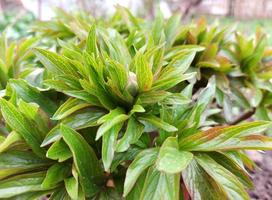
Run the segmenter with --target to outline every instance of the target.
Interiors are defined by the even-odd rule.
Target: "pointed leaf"
[[[158,171],[153,165],[152,167],[150,167],[146,176],[144,187],[141,194],[140,200],[147,200],[145,199],[151,200],[164,199],[179,200],[180,179],[180,174],[169,174],[162,172]]]
[[[229,199],[233,200],[242,199],[249,200],[250,198],[244,187],[234,175],[216,162],[211,158],[207,155],[203,154],[196,155],[196,159],[198,163],[217,183],[221,185],[221,186],[227,193]]]
[[[214,179],[197,163],[195,159],[193,159],[186,169],[182,172],[182,176],[185,186],[189,193],[192,200],[206,199],[213,200],[217,200],[219,199],[226,200],[228,199],[224,191]]]
[[[153,125],[159,128],[168,132],[174,132],[178,130],[177,128],[163,121],[159,118],[153,115],[144,115],[138,118],[141,121],[145,121],[152,124]]]
[[[183,151],[179,151],[178,149],[178,145],[177,138],[173,137],[168,137],[165,141],[160,149],[160,150],[157,161],[156,162],[156,166],[157,170],[167,173],[172,174],[179,173],[186,168],[193,158],[193,154],[189,152]]]
[[[144,55],[140,54],[137,55],[135,63],[136,67],[136,71],[137,81],[139,87],[139,91],[146,91],[150,89],[152,85],[153,81],[153,76],[151,66],[150,67]]]
[[[80,178],[80,182],[86,195],[86,196],[90,196],[94,195],[97,191],[97,187],[94,181],[96,178],[101,176],[102,175],[102,171],[98,160],[92,148],[91,147],[84,139],[81,135],[69,127],[65,125],[61,125],[61,133],[65,142],[66,142],[70,149],[73,155],[74,163],[78,172]]]
[[[45,173],[41,172],[43,173],[38,173],[26,174],[15,176],[13,177],[0,182],[0,198],[6,198],[11,197],[22,194],[28,192],[35,191],[39,191],[44,190],[41,188],[41,184],[44,178],[45,174]]]
[[[66,102],[61,105],[51,118],[51,119],[55,120],[59,120],[64,118],[80,109],[90,106],[90,104],[86,103],[79,99],[77,99],[69,98]]]
[[[105,171],[109,171],[114,155],[118,134],[123,125],[123,123],[120,123],[114,126],[103,134],[102,141],[102,159]]]
[[[0,99],[0,103],[1,109],[3,116],[8,124],[12,127],[12,129],[22,136],[28,145],[32,148],[35,153],[41,157],[44,157],[45,153],[45,150],[40,147],[40,145],[42,141],[42,135],[36,126],[32,121],[27,120],[27,118],[21,114],[13,104],[3,99]]]
[[[123,196],[126,196],[131,190],[136,182],[138,178],[145,169],[146,169],[154,163],[156,158],[158,154],[158,149],[152,148],[154,149],[148,149],[144,150],[138,154],[134,160],[130,165],[127,170],[126,175],[124,186],[124,191]]]
[[[116,145],[116,150],[117,152],[121,152],[125,151],[129,148],[130,144],[132,144],[136,143],[142,134],[144,129],[144,125],[138,122],[134,117],[130,117],[130,119],[129,119],[126,131],[124,135],[118,142],[117,147]]]
[[[27,102],[32,102],[36,103],[46,112],[51,116],[55,112],[57,108],[56,104],[43,94],[35,88],[27,84],[27,82],[23,80],[19,79],[12,79],[9,81],[11,86],[16,92],[20,98]]]
[[[62,162],[72,157],[72,154],[67,144],[61,139],[52,144],[48,150],[46,154],[47,157],[54,160],[58,160],[58,162]]]
[[[53,165],[47,170],[46,176],[42,183],[42,188],[51,188],[55,186],[60,182],[64,180],[69,174],[71,170],[71,166],[69,164],[65,163],[57,163]]]
[[[254,135],[254,133],[258,133],[264,131],[270,126],[270,122],[249,122],[241,125],[221,127],[215,127],[210,129],[206,131],[200,132],[180,140],[179,143],[180,149],[184,150],[195,151],[216,151],[221,150],[242,149],[272,149],[271,142],[272,141],[270,138],[260,135]]]

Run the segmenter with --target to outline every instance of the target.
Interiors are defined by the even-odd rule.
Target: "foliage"
[[[272,150],[272,139],[264,134],[269,134],[271,115],[270,107],[272,86],[270,81],[271,75],[271,51],[266,43],[266,35],[260,31],[252,38],[235,31],[230,27],[208,26],[203,18],[188,25],[180,25],[180,16],[174,15],[166,21],[159,12],[153,23],[135,17],[125,8],[117,7],[116,14],[109,19],[95,19],[85,14],[70,15],[61,10],[57,10],[57,17],[50,21],[37,22],[33,28],[35,36],[18,42],[11,42],[2,35],[0,56],[1,94],[0,105],[2,118],[0,144],[0,199],[35,199],[48,195],[50,199],[113,199],[142,200],[163,199],[167,200],[190,199],[250,199],[247,190],[252,188],[253,184],[246,169],[254,169],[254,164],[247,156],[244,150]]]
[[[13,39],[18,39],[27,36],[29,33],[30,24],[35,20],[35,18],[33,14],[29,12],[23,11],[18,11],[17,9],[13,10],[14,9],[9,9],[8,11],[4,11],[1,13],[0,20],[0,30],[1,32],[5,31],[9,33],[7,34]]]

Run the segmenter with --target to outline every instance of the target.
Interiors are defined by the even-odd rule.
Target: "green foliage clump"
[[[167,20],[159,13],[153,22],[134,17],[126,8],[118,7],[115,15],[108,19],[95,19],[85,14],[70,15],[59,9],[56,18],[50,21],[36,23],[33,27],[33,37],[23,39],[18,42],[12,42],[2,35],[0,42],[0,74],[1,80],[0,105],[2,122],[0,126],[0,199],[37,199],[47,195],[51,200],[70,199],[88,199],[167,200],[192,199],[196,200],[251,199],[246,191],[254,186],[246,169],[252,170],[255,166],[244,150],[272,150],[272,138],[268,137],[271,123],[271,51],[266,43],[266,35],[259,30],[254,37],[247,37],[229,27],[208,26],[203,18],[188,25],[181,25],[180,16],[174,15]]]

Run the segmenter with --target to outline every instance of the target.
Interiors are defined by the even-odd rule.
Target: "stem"
[[[249,110],[251,111],[246,112],[241,115],[236,119],[232,122],[228,123],[231,125],[235,125],[243,121],[248,119],[255,113],[256,109],[257,108],[253,108],[253,110]]]

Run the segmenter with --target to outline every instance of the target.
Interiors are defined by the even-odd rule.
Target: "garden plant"
[[[267,44],[267,35],[261,30],[257,30],[255,35],[251,36],[241,33],[233,27],[224,27],[217,24],[209,25],[202,18],[187,24],[182,23],[179,14],[166,19],[158,12],[154,21],[150,21],[135,17],[127,9],[117,6],[115,15],[107,19],[95,19],[87,14],[82,13],[69,14],[59,8],[56,12],[56,17],[49,21],[34,22],[28,37],[13,42],[2,32],[0,40],[0,81],[1,85],[0,98],[1,119],[0,130],[0,199],[14,199],[27,200],[45,198],[52,200],[70,199],[75,200],[91,199],[96,200],[243,200],[250,199],[248,191],[254,188],[249,172],[255,168],[254,162],[250,160],[245,150],[272,150],[271,127],[272,84],[270,80],[272,76],[272,50]]]

